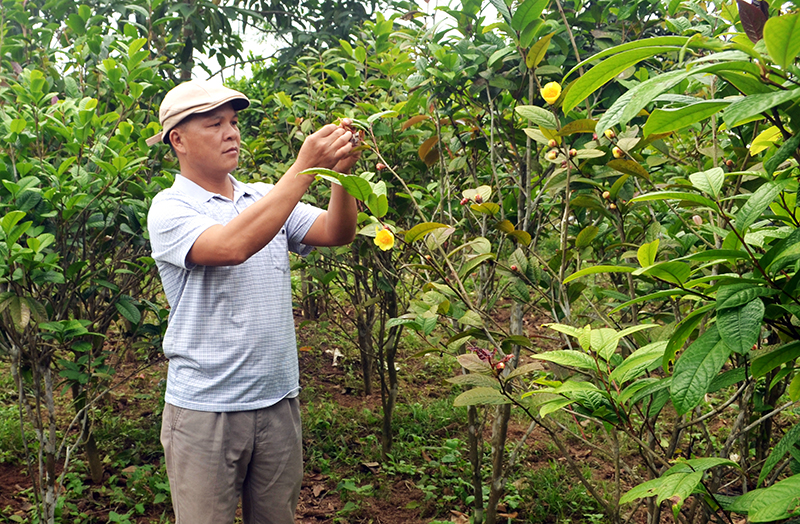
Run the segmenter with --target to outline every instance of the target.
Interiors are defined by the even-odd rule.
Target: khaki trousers
[[[233,523],[238,502],[241,496],[244,524],[293,524],[303,474],[301,425],[298,398],[283,400],[274,406],[254,411],[214,413],[194,411],[166,404],[162,418],[161,442],[164,448],[173,505],[177,524],[220,524]]]

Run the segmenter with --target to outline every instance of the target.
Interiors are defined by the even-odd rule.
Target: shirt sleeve
[[[299,202],[295,207],[284,225],[287,237],[289,251],[296,253],[302,256],[306,256],[312,251],[314,247],[302,243],[303,239],[315,221],[325,211],[315,206],[301,202]],[[270,184],[260,183],[256,183],[252,185],[259,191],[262,196],[267,194],[275,185]]]
[[[286,227],[289,250],[302,256],[308,255],[314,248],[301,242],[315,221],[325,211],[314,206],[300,202],[290,215],[286,223]]]
[[[213,226],[218,224],[217,220],[203,214],[188,202],[177,195],[168,195],[161,193],[154,198],[148,214],[148,227],[152,248],[152,257],[157,261],[165,262],[184,269],[191,269],[195,266],[187,264],[186,259],[190,250],[197,239],[204,231]]]

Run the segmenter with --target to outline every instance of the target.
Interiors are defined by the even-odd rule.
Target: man
[[[342,245],[354,239],[357,204],[340,186],[334,186],[327,211],[298,202],[314,179],[297,173],[316,166],[348,173],[357,159],[347,126],[327,125],[306,138],[294,163],[275,185],[238,183],[230,174],[237,166],[241,146],[236,113],[250,105],[243,93],[205,82],[193,81],[178,85],[167,94],[160,108],[161,132],[147,141],[151,145],[161,141],[171,145],[182,169],[172,187],[155,196],[147,219],[153,252],[171,310],[164,346],[169,365],[161,439],[164,449],[177,524],[232,524],[240,495],[245,523],[293,524],[302,476],[302,449],[298,402],[299,376],[292,310],[288,250],[305,256],[313,246]]]

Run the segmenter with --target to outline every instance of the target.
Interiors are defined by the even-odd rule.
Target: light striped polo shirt
[[[300,243],[322,210],[303,203],[298,204],[279,233],[268,245],[242,264],[235,266],[187,266],[186,256],[201,232],[216,224],[226,224],[247,207],[268,193],[274,186],[262,183],[244,184],[234,180],[234,200],[207,191],[183,176],[177,175],[172,187],[161,192],[155,197],[148,215],[148,227],[153,252],[170,308],[169,323],[163,345],[169,364],[165,401],[176,406],[201,411],[240,411],[268,407],[287,397],[296,396],[299,390],[299,376],[295,333],[293,320],[290,273],[288,251],[306,256],[312,249]]]

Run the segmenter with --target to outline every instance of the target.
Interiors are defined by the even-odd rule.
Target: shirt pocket
[[[285,227],[279,231],[269,244],[269,252],[271,261],[274,268],[284,273],[288,273],[290,269],[288,253],[288,240]]]

